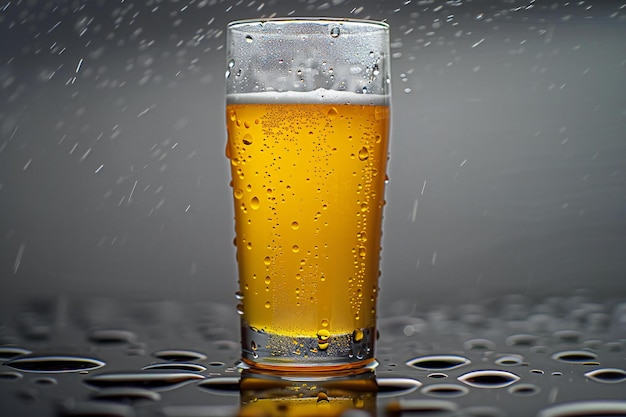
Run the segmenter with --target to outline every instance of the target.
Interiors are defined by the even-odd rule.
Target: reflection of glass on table
[[[279,415],[287,417],[304,416],[341,416],[345,411],[354,409],[366,411],[368,415],[376,415],[376,402],[377,386],[374,371],[352,375],[327,379],[314,378],[302,379],[266,375],[244,371],[240,384],[241,388],[241,400],[240,417],[253,416],[272,416]]]

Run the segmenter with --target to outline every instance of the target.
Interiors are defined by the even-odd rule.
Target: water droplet
[[[358,249],[358,253],[360,257],[365,257],[367,252],[366,248],[364,246],[360,246]]]
[[[435,384],[427,386],[422,389],[422,393],[432,396],[437,397],[459,397],[465,395],[469,393],[469,389],[464,386],[453,384]]]
[[[256,342],[253,339],[250,344],[251,350],[256,351],[258,347],[257,346]]]
[[[246,35],[245,40],[248,43],[252,43],[253,41],[253,39],[251,35]]]
[[[264,281],[266,285],[270,285],[271,283],[271,278],[270,276],[266,276],[264,280]]]
[[[235,294],[235,298],[238,300],[243,300],[244,298],[244,296],[242,292],[238,291]]]
[[[495,348],[495,343],[487,339],[478,338],[474,339],[467,340],[464,344],[464,350],[480,350],[493,351]]]
[[[581,332],[574,330],[560,330],[553,333],[553,337],[560,343],[579,343],[582,337]]]
[[[243,315],[244,313],[244,307],[241,303],[236,306],[236,310],[238,315]]]
[[[214,378],[209,378],[197,384],[198,387],[212,391],[223,393],[231,393],[234,395],[239,395],[240,387],[240,379],[237,377],[218,377]]]
[[[246,134],[242,139],[243,144],[246,145],[250,145],[254,142],[253,141],[252,135],[248,134]]]
[[[235,64],[235,60],[234,59],[230,59],[228,62],[228,68],[233,68]],[[231,120],[234,120],[232,117]],[[234,112],[233,113],[234,115]]]
[[[236,199],[240,199],[242,198],[244,193],[241,189],[238,188],[234,190],[234,196]]]
[[[145,370],[147,371],[135,372],[105,373],[94,375],[85,379],[84,382],[88,385],[97,388],[129,387],[150,389],[157,390],[169,390],[190,382],[200,380],[206,378],[199,373],[172,371],[155,371]]]
[[[21,379],[23,377],[21,373],[10,371],[2,371],[4,372],[0,372],[0,381],[4,381],[15,380]]]
[[[428,356],[418,357],[407,362],[407,366],[411,366],[425,370],[451,370],[468,364],[471,362],[468,358],[456,355],[432,355]]]
[[[626,415],[626,401],[620,400],[590,400],[586,401],[575,401],[556,405],[546,408],[538,413],[536,417],[587,417],[610,416],[618,417]]]
[[[157,358],[167,361],[172,362],[185,362],[197,360],[204,360],[207,358],[205,354],[196,351],[186,350],[169,349],[165,350],[161,350],[153,352],[152,355]]]
[[[271,303],[268,301],[266,301],[264,305],[265,308],[267,309],[271,308]]]
[[[386,397],[404,395],[412,392],[418,389],[423,384],[415,379],[403,378],[383,378],[377,378],[378,392],[378,397]]]
[[[328,110],[328,116],[331,120],[335,118],[338,114],[338,110],[334,107],[332,107],[332,108]]]
[[[291,224],[291,228],[294,230],[298,230],[299,228],[299,223],[297,221],[293,221]]]
[[[31,351],[23,348],[15,347],[5,346],[0,348],[0,360],[6,360],[14,358],[19,356],[31,354]]]
[[[324,327],[328,327],[329,325],[329,320],[325,318],[324,317],[321,321],[321,325]]]
[[[511,355],[505,355],[500,357],[495,360],[495,363],[502,366],[515,366],[519,365],[523,363],[523,357],[520,355],[509,354]]]
[[[141,405],[158,401],[162,398],[158,393],[150,390],[139,388],[119,388],[116,387],[112,388],[107,388],[91,395],[92,400],[119,402],[134,405]]]
[[[594,353],[588,351],[578,350],[571,350],[567,351],[563,351],[552,354],[552,359],[562,362],[571,363],[584,363],[597,360],[598,356]]]
[[[202,372],[207,369],[205,366],[193,363],[171,363],[157,363],[148,365],[142,368],[142,370],[174,370],[179,371],[198,372]]]
[[[103,329],[99,330],[92,331],[88,337],[90,341],[100,344],[111,344],[130,343],[134,343],[138,338],[136,334],[132,332],[124,330]]]
[[[362,204],[361,202],[360,209],[361,207],[361,212],[365,212],[368,211],[368,204],[367,202],[363,202]]]
[[[32,380],[33,383],[38,385],[40,386],[44,386],[57,385],[58,383],[57,379],[56,379],[52,377],[39,377],[41,378],[36,378]]]
[[[337,38],[339,35],[340,37],[340,30],[339,26],[333,26],[330,31],[330,36],[334,38]]]
[[[271,258],[268,256],[267,255],[264,259],[264,264],[267,266],[269,266],[271,262]]]
[[[618,383],[626,381],[626,373],[623,369],[615,368],[604,368],[598,369],[583,374],[590,379],[597,382],[608,383]]]
[[[518,381],[520,377],[510,372],[498,370],[483,370],[481,371],[473,371],[460,376],[457,379],[462,382],[473,387],[480,388],[500,388],[508,386]]]
[[[45,356],[30,355],[17,358],[4,363],[4,364],[22,372],[53,373],[77,372],[94,370],[103,367],[106,363],[98,359],[74,356],[56,355]]]
[[[447,374],[439,372],[434,372],[436,373],[432,373],[428,374],[428,377],[431,378],[440,379],[447,378],[448,376]]]
[[[534,384],[524,383],[520,383],[522,384],[517,384],[513,386],[508,389],[509,393],[519,396],[531,396],[540,393],[540,388]]]
[[[253,210],[258,210],[260,205],[259,199],[256,196],[251,199],[250,206]]]
[[[297,245],[293,245],[292,248],[292,252],[294,253],[298,253],[299,251],[299,246]]]
[[[515,334],[517,335],[512,335],[506,338],[505,344],[509,346],[526,347],[535,346],[539,339],[537,336],[529,334]]]

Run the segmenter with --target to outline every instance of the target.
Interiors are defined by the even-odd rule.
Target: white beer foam
[[[305,92],[287,91],[289,92],[278,92],[274,91],[233,94],[227,94],[227,104],[265,104],[269,103],[282,104],[338,104],[373,105],[389,105],[389,95],[367,94],[361,94],[352,92],[328,90],[320,88],[313,91]]]

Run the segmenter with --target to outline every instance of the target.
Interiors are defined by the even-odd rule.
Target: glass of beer
[[[376,363],[374,356],[382,217],[390,120],[389,27],[385,22],[350,19],[312,18],[274,18],[232,22],[227,27],[226,116],[228,138],[226,152],[231,167],[239,280],[238,311],[241,315],[242,362],[252,369],[283,372],[302,371],[347,371],[372,369]]]

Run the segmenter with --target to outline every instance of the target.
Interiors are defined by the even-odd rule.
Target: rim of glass
[[[322,23],[326,22],[331,23],[351,23],[377,27],[388,30],[390,27],[388,22],[369,19],[350,18],[332,17],[274,17],[270,18],[261,18],[243,19],[232,21],[227,24],[227,29],[234,29],[254,24],[270,23],[274,22],[285,23],[291,22],[296,23]]]

